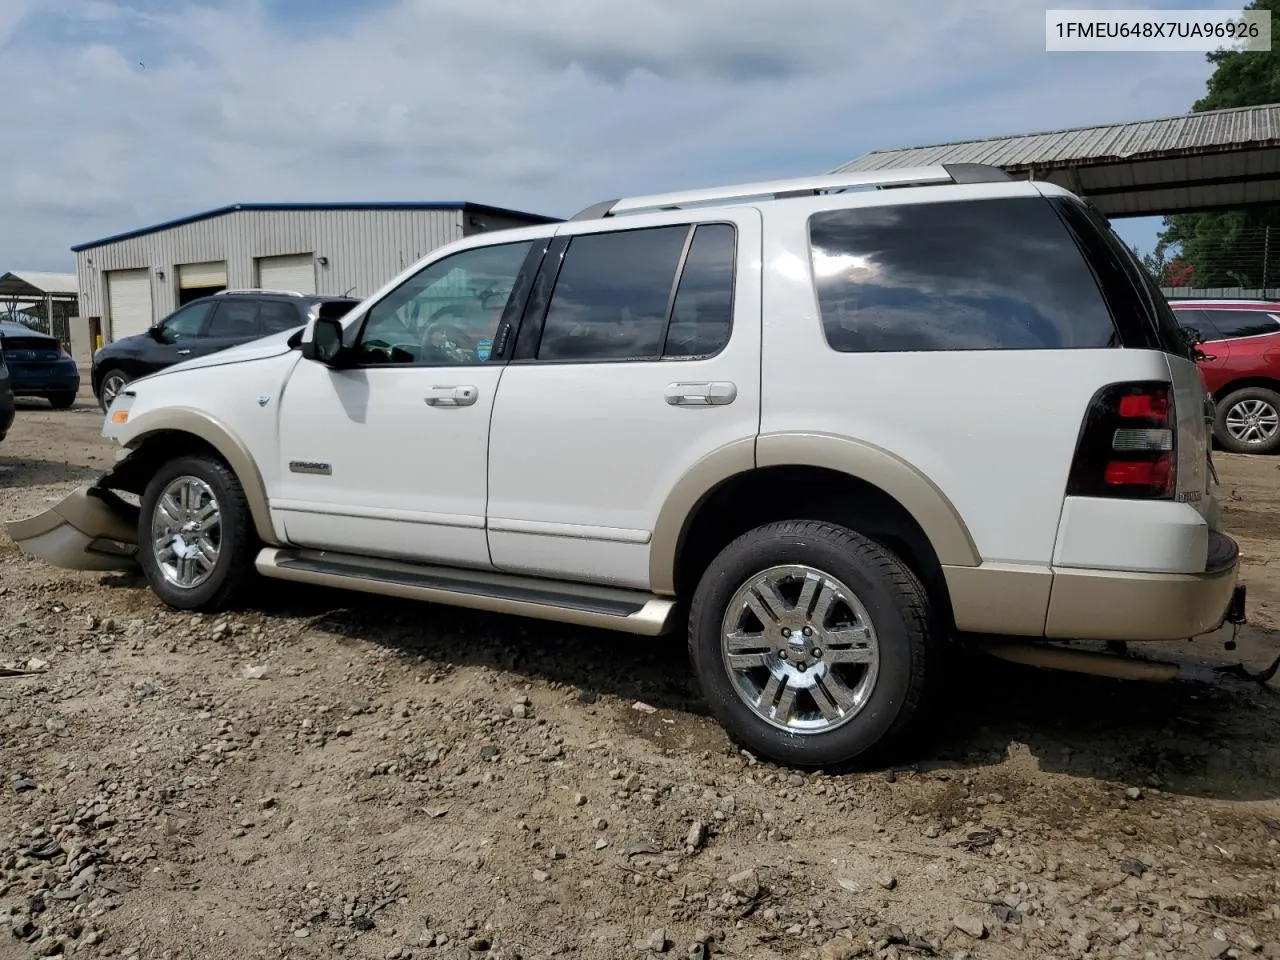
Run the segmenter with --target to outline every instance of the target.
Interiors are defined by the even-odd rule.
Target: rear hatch
[[[10,366],[19,366],[27,364],[45,364],[57,361],[60,357],[60,347],[57,340],[41,336],[0,336],[0,348],[4,353],[6,361]]]
[[[1106,218],[1086,201],[1058,199],[1057,206],[1083,249],[1115,317],[1126,347],[1157,349],[1164,354],[1173,391],[1177,426],[1175,499],[1193,506],[1217,530],[1217,505],[1210,491],[1211,467],[1211,428],[1209,422],[1209,399],[1191,347],[1160,289],[1129,247],[1115,234]]]

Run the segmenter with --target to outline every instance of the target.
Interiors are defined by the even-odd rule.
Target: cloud
[[[976,0],[948,6],[932,0],[804,0],[790,5],[760,0],[377,0],[371,3],[325,4],[322,18],[306,0],[0,0],[0,90],[0,129],[11,131],[0,189],[9,230],[0,231],[0,268],[70,269],[70,244],[197,210],[242,200],[466,199],[563,215],[604,197],[765,177],[819,173],[871,149],[1181,112],[1201,93],[1209,67],[1196,55],[1045,54],[1043,11],[1018,0]]]

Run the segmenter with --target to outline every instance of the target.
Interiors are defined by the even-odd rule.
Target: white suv
[[[211,609],[238,602],[257,575],[656,635],[687,619],[691,661],[714,713],[737,740],[760,755],[796,766],[840,764],[899,743],[932,699],[943,641],[966,634],[1132,641],[1192,637],[1244,614],[1235,543],[1216,528],[1201,377],[1164,299],[1103,219],[1070,192],[975,165],[945,165],[636,198],[598,205],[563,223],[477,235],[435,251],[349,313],[135,380],[111,406],[104,431],[128,450],[110,474],[46,514],[8,527],[25,550],[67,567],[113,567],[136,557],[156,593],[174,608]],[[140,511],[110,491],[139,494]]]

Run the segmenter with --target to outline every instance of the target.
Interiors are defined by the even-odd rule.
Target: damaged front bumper
[[[96,485],[81,487],[49,510],[30,518],[6,523],[5,530],[23,552],[62,568],[95,571],[128,570],[136,566],[138,508],[103,486],[100,480]]]

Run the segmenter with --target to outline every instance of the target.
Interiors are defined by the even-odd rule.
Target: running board
[[[324,551],[264,548],[254,563],[259,573],[270,578],[444,604],[650,636],[661,635],[670,629],[675,600],[637,591],[590,585],[571,584],[539,578],[381,560]]]

